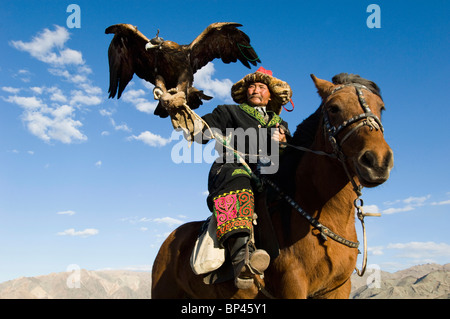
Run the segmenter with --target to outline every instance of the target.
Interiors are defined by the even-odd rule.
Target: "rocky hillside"
[[[148,272],[139,272],[116,270],[118,271],[89,271],[82,269],[78,274],[65,272],[33,277],[23,277],[9,281],[0,284],[0,298],[4,298],[13,299],[13,298],[28,299],[44,298],[49,299],[120,299],[141,299],[150,298],[151,286],[151,274]]]
[[[0,284],[0,299],[17,299],[15,298],[28,299],[46,298],[53,299],[106,299],[146,299],[150,298],[151,284],[151,276],[150,272],[116,271],[92,271],[82,270],[77,273],[70,273],[66,272],[34,277],[23,277],[5,282]],[[450,264],[442,265],[428,264],[414,267],[393,273],[368,269],[364,277],[358,277],[355,273],[352,278],[352,289],[351,298],[358,299],[370,299],[375,298],[386,299],[439,298],[450,299]]]
[[[368,269],[366,273],[363,277],[358,277],[355,273],[352,278],[352,292],[350,297],[356,299],[450,299],[450,264],[443,265],[431,264],[426,264],[413,267],[393,273]]]

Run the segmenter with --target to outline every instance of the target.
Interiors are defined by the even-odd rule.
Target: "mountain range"
[[[23,277],[0,283],[0,299],[147,299],[151,298],[151,274],[147,272],[140,272],[121,270],[113,270],[93,271],[81,269],[73,272],[63,272],[33,277]],[[425,264],[392,273],[386,272],[379,269],[368,269],[363,277],[352,274],[352,290],[350,299],[450,299],[450,264],[441,265],[433,264]]]

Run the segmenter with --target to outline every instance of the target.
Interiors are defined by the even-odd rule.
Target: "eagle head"
[[[159,37],[159,28],[157,31],[156,37],[155,37],[148,42],[145,47],[146,51],[147,50],[157,47],[160,47],[164,41],[165,40],[161,37]]]

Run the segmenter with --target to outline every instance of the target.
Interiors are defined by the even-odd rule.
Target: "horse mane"
[[[292,195],[295,190],[295,170],[299,163],[305,152],[289,147],[287,147],[281,157],[279,169],[275,176],[275,180],[279,186],[287,193]],[[294,134],[288,143],[292,145],[310,148],[315,139],[316,134],[321,118],[321,108],[319,107],[316,111],[298,125]]]
[[[342,84],[350,84],[354,83],[363,85],[369,89],[373,94],[375,94],[381,98],[381,91],[377,84],[372,81],[363,78],[356,74],[341,73],[336,75],[332,78],[332,83],[337,85]]]

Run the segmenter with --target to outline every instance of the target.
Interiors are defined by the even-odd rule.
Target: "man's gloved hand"
[[[173,93],[169,91],[165,93],[160,97],[160,101],[165,109],[170,113],[175,109],[183,106],[186,101],[186,96],[184,92],[182,91],[174,93]]]
[[[167,110],[170,116],[173,127],[176,130],[182,130],[186,139],[189,141],[193,141],[195,135],[202,131],[203,123],[196,118],[195,114],[190,109],[186,108],[187,103],[186,96],[184,92],[173,92],[169,91],[161,96],[160,101],[165,109]]]

